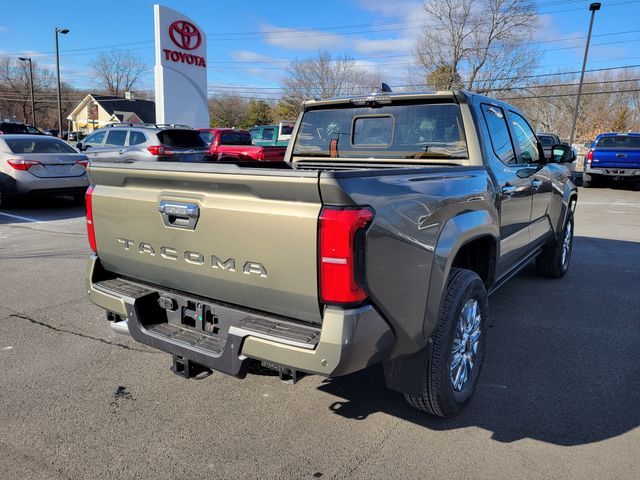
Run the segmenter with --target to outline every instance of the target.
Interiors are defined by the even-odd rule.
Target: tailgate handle
[[[178,202],[161,201],[158,206],[158,210],[161,214],[165,226],[194,230],[199,217],[199,209],[198,205]]]

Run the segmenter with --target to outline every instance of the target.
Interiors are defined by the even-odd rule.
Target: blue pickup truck
[[[607,179],[618,180],[640,180],[640,133],[605,133],[597,136],[592,149],[587,154],[584,167],[583,182],[583,187],[591,187]]]

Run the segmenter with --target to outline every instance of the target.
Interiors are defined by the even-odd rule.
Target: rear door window
[[[129,144],[130,146],[142,144],[143,143],[147,140],[145,134],[141,132],[135,131],[130,131],[129,138]]]
[[[126,130],[112,130],[108,132],[107,139],[105,145],[107,147],[113,147],[124,146],[125,144],[128,131]]]
[[[193,149],[206,147],[206,143],[201,136],[199,130],[180,130],[177,129],[173,130],[165,130],[157,133],[157,136],[162,145],[168,147]]]
[[[494,152],[501,161],[506,164],[510,164],[515,162],[515,154],[506,119],[503,109],[492,105],[482,104],[482,109],[486,124],[489,131],[489,135]]]
[[[274,136],[274,128],[264,128],[262,134],[262,140],[273,140]]]

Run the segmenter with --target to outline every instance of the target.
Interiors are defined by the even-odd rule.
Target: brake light
[[[26,171],[35,165],[39,165],[41,163],[33,160],[17,159],[10,159],[6,161],[10,166],[16,170],[22,171]]]
[[[155,146],[151,146],[147,147],[147,149],[151,154],[159,156],[173,156],[174,152],[171,150],[161,145],[153,145]]]
[[[85,196],[86,216],[87,234],[90,247],[94,253],[97,253],[97,247],[93,219],[92,200],[92,196],[94,189],[94,185],[90,185],[87,190]]]
[[[589,164],[592,162],[593,158],[593,149],[592,149],[588,151],[586,158],[586,163]]]
[[[367,298],[368,294],[358,280],[363,280],[364,274],[364,237],[360,235],[372,220],[374,213],[369,208],[351,209],[324,207],[320,213],[319,222],[319,258],[320,298],[323,303],[338,304],[349,304],[361,302]]]
[[[89,160],[79,160],[74,163],[81,165],[85,167],[87,167],[89,162],[87,161]]]

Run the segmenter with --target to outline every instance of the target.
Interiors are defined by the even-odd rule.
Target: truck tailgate
[[[318,185],[318,172],[249,168],[245,169],[232,165],[137,162],[133,164],[94,163],[89,170],[90,181],[96,185],[92,197],[94,225],[98,254],[105,269],[118,275],[223,302],[316,323],[321,322],[317,280],[317,226],[321,203]]]

